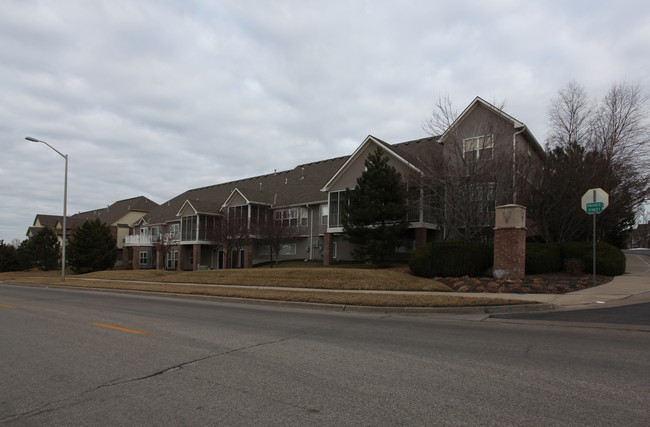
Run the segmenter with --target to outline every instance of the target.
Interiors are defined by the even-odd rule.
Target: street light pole
[[[58,154],[65,159],[65,167],[64,190],[63,215],[63,225],[62,244],[61,267],[61,281],[65,281],[66,255],[67,223],[66,225],[67,213],[67,191],[68,169],[68,155],[62,153],[53,147],[48,143],[44,141],[31,137],[25,137],[26,140],[34,142],[43,143]]]

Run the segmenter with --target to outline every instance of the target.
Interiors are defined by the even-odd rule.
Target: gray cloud
[[[507,0],[491,2],[457,1],[447,5],[426,1],[320,2],[206,1],[11,1],[0,2],[0,118],[1,180],[0,239],[23,238],[36,213],[57,214],[61,211],[63,160],[44,146],[23,140],[28,135],[43,139],[70,155],[69,212],[93,209],[126,198],[142,194],[160,203],[190,188],[286,169],[302,163],[351,153],[368,133],[393,143],[424,136],[421,126],[440,94],[449,94],[460,111],[477,94],[489,100],[507,100],[507,112],[528,124],[540,141],[544,141],[547,103],[572,78],[582,83],[598,97],[616,80],[628,80],[648,88],[650,6],[641,1],[536,2],[532,4]]]

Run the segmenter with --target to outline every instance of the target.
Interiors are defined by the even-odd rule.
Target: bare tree
[[[494,225],[494,211],[497,204],[513,203],[517,187],[526,188],[522,184],[528,182],[530,158],[526,157],[513,166],[512,125],[498,118],[491,109],[501,109],[494,106],[477,114],[474,118],[461,126],[456,123],[458,115],[447,95],[439,98],[431,117],[422,124],[425,131],[434,136],[446,135],[443,144],[433,144],[425,162],[419,168],[424,172],[422,177],[410,176],[409,183],[419,180],[425,203],[437,223],[442,225],[443,233],[442,238],[489,239]]]
[[[171,253],[173,248],[177,245],[177,243],[174,238],[175,236],[171,233],[160,233],[156,238],[153,243],[156,253],[160,254],[163,264],[163,269],[167,269],[166,268],[165,258]]]
[[[264,219],[253,226],[252,233],[259,244],[269,248],[269,254],[270,266],[273,267],[274,262],[274,258],[276,267],[279,263],[279,256],[283,245],[289,243],[304,232],[305,228],[300,226],[297,221],[295,225],[283,221],[281,216],[282,210],[268,210]]]
[[[549,123],[549,133],[547,145],[556,146],[560,146],[568,149],[576,145],[585,145],[591,140],[592,130],[591,123],[594,110],[593,102],[589,101],[585,89],[573,80],[564,89],[560,90],[557,97],[551,100],[551,104],[547,111]]]
[[[605,158],[612,166],[616,163],[623,164],[630,164],[643,167],[647,169],[650,164],[650,124],[647,107],[648,97],[642,93],[640,86],[621,83],[616,83],[610,89],[603,99],[594,115],[592,123],[594,138],[592,144],[592,148],[603,154]]]
[[[251,242],[251,237],[247,217],[235,217],[232,212],[226,211],[224,215],[221,217],[217,227],[210,233],[210,240],[223,249],[226,255],[226,265],[236,269],[236,260],[233,255],[239,254],[242,249]]]
[[[597,104],[588,101],[584,89],[572,81],[552,101],[549,111],[549,139],[547,143],[547,162],[537,198],[530,206],[539,220],[543,236],[550,241],[562,241],[586,237],[590,228],[591,219],[577,207],[582,194],[590,188],[602,187],[610,196],[609,207],[598,217],[600,237],[619,246],[625,245],[626,235],[634,224],[634,218],[650,195],[649,151],[650,147],[650,123],[647,118],[647,98],[642,93],[640,87],[621,83],[614,84],[603,99]]]

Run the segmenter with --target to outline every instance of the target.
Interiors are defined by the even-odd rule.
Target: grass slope
[[[458,294],[439,294],[451,291],[447,286],[437,281],[415,277],[401,269],[329,268],[299,268],[292,267],[276,269],[265,268],[182,272],[151,270],[112,270],[80,275],[68,274],[65,283],[60,283],[60,272],[25,272],[0,274],[0,281],[7,283],[31,283],[63,286],[84,287],[213,296],[331,304],[388,307],[453,307],[522,304],[522,301],[485,297],[465,297]]]

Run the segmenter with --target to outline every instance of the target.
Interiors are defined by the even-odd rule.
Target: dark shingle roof
[[[118,201],[104,208],[82,212],[76,214],[67,218],[71,226],[81,226],[87,220],[99,219],[106,224],[110,224],[116,221],[131,211],[148,212],[157,207],[158,204],[143,196],[131,198]]]
[[[344,156],[300,165],[293,169],[200,188],[189,190],[163,203],[144,217],[145,221],[150,224],[157,224],[180,219],[176,215],[186,201],[190,201],[193,207],[197,210],[204,213],[219,213],[219,209],[236,188],[250,203],[264,204],[276,206],[287,206],[325,201],[327,197],[320,190],[327,181],[343,164],[349,156]]]
[[[328,196],[320,190],[351,156],[344,156],[305,164],[298,165],[294,169],[189,190],[163,203],[144,217],[147,224],[159,224],[180,219],[176,216],[185,202],[189,201],[196,210],[202,213],[219,213],[221,207],[236,188],[250,203],[265,204],[275,206],[291,206],[325,202]],[[416,166],[427,160],[433,154],[431,146],[438,146],[436,136],[391,145],[379,140],[384,145]]]

